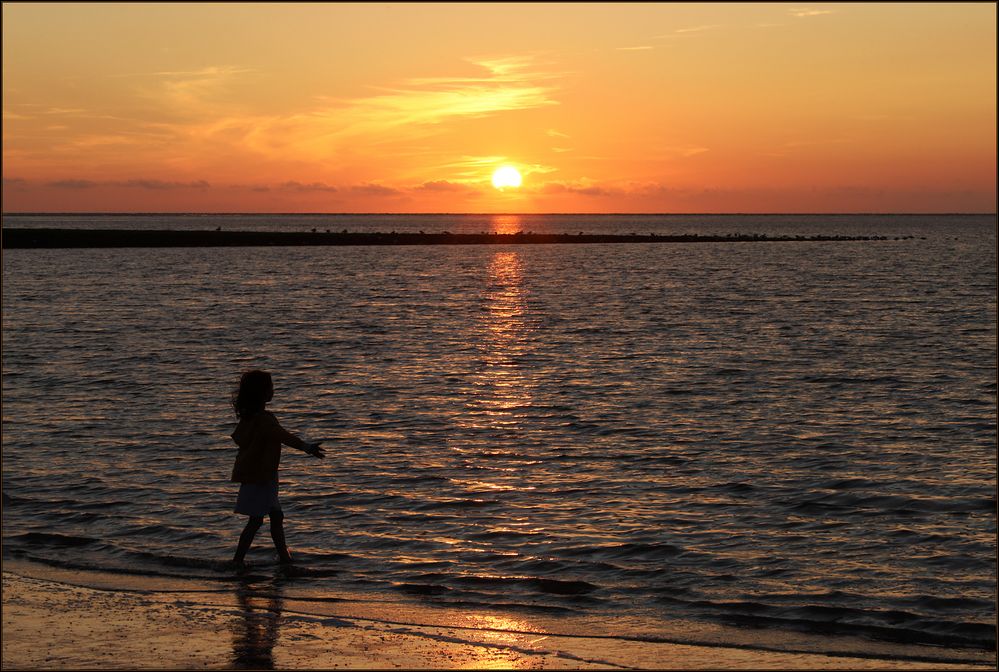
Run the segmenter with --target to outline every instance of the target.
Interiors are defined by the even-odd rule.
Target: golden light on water
[[[484,296],[483,312],[479,323],[483,365],[473,378],[474,393],[468,400],[460,421],[461,427],[473,431],[511,431],[524,426],[527,411],[534,401],[533,390],[538,384],[516,361],[530,352],[529,323],[523,264],[520,254],[511,250],[493,253],[489,263],[487,279],[488,289]],[[490,476],[481,475],[465,484],[466,488],[493,493],[534,488],[521,480],[520,466],[493,469]],[[479,449],[492,456],[501,456],[516,452],[505,446],[489,446]],[[519,227],[519,218],[513,217],[514,225]]]
[[[522,230],[522,218],[518,215],[495,215],[491,219],[493,233],[502,234],[513,234]]]
[[[468,419],[469,426],[479,428],[516,428],[522,421],[518,410],[530,405],[533,384],[512,361],[526,351],[525,335],[528,327],[524,319],[526,311],[526,292],[523,287],[523,272],[521,259],[518,252],[498,252],[493,255],[488,268],[488,290],[482,322],[482,343],[484,347],[485,367],[475,381],[478,393],[469,408],[475,412]],[[519,218],[513,216],[514,226],[519,226]],[[513,222],[505,222],[508,227]]]
[[[527,651],[534,651],[538,655],[543,655],[544,651],[541,645],[548,637],[538,632],[532,632],[537,628],[530,622],[499,615],[475,615],[466,618],[465,625],[476,629],[476,638],[481,647],[476,650],[478,656],[459,666],[465,669],[516,669],[530,666],[531,660],[522,654]]]

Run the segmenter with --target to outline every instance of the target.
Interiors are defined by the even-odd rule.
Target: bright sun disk
[[[509,166],[503,166],[495,170],[492,176],[492,184],[496,189],[513,188],[520,187],[522,183],[522,178],[519,172],[516,168]]]

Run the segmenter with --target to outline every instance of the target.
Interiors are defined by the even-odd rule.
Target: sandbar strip
[[[272,246],[445,245],[486,245],[656,243],[825,242],[908,240],[916,236],[863,236],[817,235],[774,236],[763,234],[701,235],[697,234],[673,235],[643,234],[543,234],[530,232],[461,234],[445,232],[439,233],[389,233],[316,230],[304,232],[235,231],[215,230],[151,230],[36,228],[3,228],[2,249],[35,248],[221,247]]]

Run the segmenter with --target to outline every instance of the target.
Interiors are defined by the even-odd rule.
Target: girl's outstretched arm
[[[283,444],[295,448],[319,458],[323,458],[325,454],[318,442],[309,442],[284,429],[273,415],[271,415],[272,423],[271,430],[279,441]]]

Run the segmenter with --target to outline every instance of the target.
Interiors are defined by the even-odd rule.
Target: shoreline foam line
[[[2,232],[2,249],[56,248],[201,247],[280,246],[455,245],[566,244],[623,243],[709,243],[732,242],[840,242],[906,240],[917,238],[912,235],[900,236],[790,235],[744,234],[712,235],[690,234],[677,235],[643,234],[546,234],[529,232],[505,233],[439,233],[319,231],[299,232],[201,230],[141,230],[42,228],[4,228]]]

